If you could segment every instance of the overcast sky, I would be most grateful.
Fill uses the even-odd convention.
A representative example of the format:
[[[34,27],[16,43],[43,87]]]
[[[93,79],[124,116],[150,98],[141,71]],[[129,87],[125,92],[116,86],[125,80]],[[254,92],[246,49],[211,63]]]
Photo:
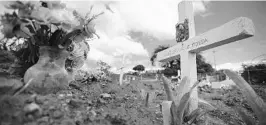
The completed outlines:
[[[82,68],[88,68],[95,67],[96,63],[95,62],[100,59],[110,64],[114,68],[111,70],[115,71],[122,66],[122,58],[125,53],[125,65],[126,69],[132,69],[132,67],[138,64],[142,64],[148,68],[152,68],[149,61],[149,58],[153,50],[159,45],[167,44],[171,45],[175,45],[175,25],[178,21],[178,0],[125,0],[127,1],[104,2],[82,1],[74,1],[66,2],[68,7],[75,9],[84,14],[89,10],[89,5],[94,4],[94,14],[103,11],[106,13],[94,21],[97,31],[101,38],[93,41],[89,41],[91,48],[89,55],[90,59],[88,59],[86,65]],[[234,2],[226,1],[222,2],[212,1],[206,2],[194,2],[195,19],[196,29],[196,35],[198,35],[223,24],[238,17],[247,17],[251,19],[255,25],[255,36],[250,38],[235,42],[202,52],[203,55],[209,63],[214,64],[214,56],[212,51],[215,50],[216,63],[218,68],[228,68],[239,69],[242,63],[247,63],[257,56],[266,53],[266,2]],[[113,12],[106,9],[104,4],[108,3]]]

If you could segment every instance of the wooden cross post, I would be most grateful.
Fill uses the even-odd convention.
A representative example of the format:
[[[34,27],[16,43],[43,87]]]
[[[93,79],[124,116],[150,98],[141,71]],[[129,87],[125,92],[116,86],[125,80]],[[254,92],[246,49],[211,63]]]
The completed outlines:
[[[196,53],[223,45],[253,36],[255,32],[254,27],[252,20],[244,17],[240,17],[233,20],[221,26],[216,28],[195,37],[195,28],[193,10],[192,1],[182,1],[179,5],[179,22],[184,22],[184,19],[188,19],[189,23],[189,34],[190,38],[182,43],[180,42],[174,46],[158,53],[156,58],[161,62],[167,62],[181,57],[181,78],[184,78],[186,75],[190,80],[190,85],[185,88],[187,89],[180,92],[178,92],[177,102],[179,102],[180,98],[189,90],[192,85],[197,79],[196,57]],[[189,106],[189,112],[195,110],[198,106],[198,102],[197,89],[195,89],[192,94]]]

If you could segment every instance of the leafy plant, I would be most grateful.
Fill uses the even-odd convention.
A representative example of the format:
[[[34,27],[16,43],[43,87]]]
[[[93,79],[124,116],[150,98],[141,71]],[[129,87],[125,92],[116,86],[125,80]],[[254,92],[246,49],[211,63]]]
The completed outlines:
[[[111,72],[109,71],[111,67],[111,66],[106,63],[102,61],[99,61],[97,62],[98,66],[96,70],[92,70],[88,71],[78,70],[76,76],[76,80],[83,82],[101,81],[107,82],[111,82]]]
[[[86,16],[82,16],[76,10],[72,11],[66,8],[65,4],[59,1],[10,1],[6,3],[6,8],[10,9],[15,11],[12,13],[6,13],[2,15],[0,20],[1,24],[1,31],[5,37],[0,41],[1,49],[10,50],[16,55],[17,59],[12,65],[11,72],[16,73],[23,76],[26,70],[30,67],[36,63],[39,57],[39,46],[50,46],[55,48],[69,51],[70,55],[67,59],[65,65],[68,72],[78,69],[82,66],[87,58],[87,54],[90,49],[89,44],[84,40],[89,40],[93,39],[95,34],[99,38],[94,28],[93,20],[99,16],[103,14],[103,12],[92,16],[91,12],[93,7],[92,5],[90,9]],[[22,43],[17,41],[24,41]],[[11,41],[13,43],[7,43]]]
[[[266,114],[266,104],[255,92],[252,88],[242,77],[238,76],[235,72],[228,70],[224,70],[224,72],[228,77],[234,81],[234,82],[238,87],[241,91],[242,93],[246,98],[248,103],[251,107],[258,119],[258,124],[261,125],[265,125],[266,123],[266,118],[265,120]],[[235,110],[238,111],[239,114],[247,125],[254,125],[256,122],[239,109]]]
[[[208,112],[210,111],[208,110],[204,111],[200,109],[197,109],[192,112],[189,114],[187,113],[188,107],[189,102],[191,94],[193,90],[199,83],[198,81],[194,83],[194,85],[190,88],[188,92],[186,92],[180,99],[174,99],[171,91],[169,88],[169,83],[172,83],[164,76],[159,76],[162,77],[165,89],[167,96],[168,101],[172,101],[171,109],[172,123],[172,124],[177,125],[190,124],[195,123],[196,119],[202,116]],[[184,77],[181,81],[178,90],[183,90],[187,83],[191,82],[190,81],[187,77]],[[213,108],[212,105],[211,107]],[[177,98],[179,98],[178,96]],[[208,105],[210,105],[209,103]]]
[[[266,84],[266,76],[265,78],[266,72],[266,64],[260,63],[262,64],[250,65],[242,65],[243,69],[244,69],[242,74],[241,72],[241,76],[250,84],[266,85],[265,82]]]
[[[111,74],[110,70],[111,66],[105,62],[104,62],[100,60],[100,61],[97,62],[98,68],[97,69],[98,75],[98,79],[102,81],[111,81]]]
[[[25,47],[29,50],[25,50],[21,56],[27,55],[28,59],[25,60],[35,63],[38,58],[38,50],[40,46],[50,46],[55,47],[59,49],[69,49],[70,45],[74,42],[84,42],[85,39],[92,38],[94,33],[97,37],[98,36],[95,32],[94,26],[91,21],[95,19],[102,13],[89,17],[91,13],[92,7],[85,17],[83,17],[76,11],[70,11],[66,8],[65,4],[58,1],[49,1],[45,2],[41,1],[12,1],[5,7],[15,11],[11,14],[7,13],[1,16],[2,33],[3,33],[5,38],[11,38],[15,37],[19,39],[23,38],[27,46]]]

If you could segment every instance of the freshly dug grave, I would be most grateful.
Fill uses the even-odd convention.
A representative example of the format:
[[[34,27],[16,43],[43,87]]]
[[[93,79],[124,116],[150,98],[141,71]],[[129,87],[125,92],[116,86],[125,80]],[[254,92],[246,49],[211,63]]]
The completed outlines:
[[[235,86],[230,89],[211,89],[211,93],[202,91],[199,92],[199,97],[205,100],[217,108],[217,109],[212,111],[208,113],[208,117],[211,119],[215,118],[220,120],[219,122],[220,124],[231,125],[244,125],[244,123],[242,119],[237,112],[236,109],[237,108],[246,113],[251,118],[255,120],[257,120],[255,115],[251,108],[246,99],[239,89]],[[266,102],[266,86],[262,86],[255,85],[251,86],[258,95]],[[219,125],[218,122],[217,125]]]
[[[22,94],[16,96],[4,95],[0,96],[0,122],[1,125],[51,125],[49,124],[56,125],[162,125],[162,116],[159,111],[159,108],[148,108],[144,106],[144,100],[141,99],[138,84],[130,84],[119,86],[117,84],[107,83],[78,83],[72,82],[69,86],[68,90],[64,90],[53,94],[44,95]]]
[[[27,93],[23,93],[16,96],[4,95],[0,95],[0,124],[3,125],[163,125],[162,114],[159,107],[162,101],[166,100],[166,96],[163,87],[160,82],[152,80],[148,81],[133,81],[130,83],[119,87],[117,83],[105,82],[79,82],[77,81],[70,84],[68,89],[45,95],[36,95]],[[228,90],[210,88],[208,91],[199,91],[199,98],[204,100],[213,105],[216,109],[209,112],[205,115],[201,117],[197,123],[197,125],[204,125],[206,122],[209,125],[244,125],[243,120],[239,116],[234,109],[236,105],[245,111],[249,115],[256,119],[254,114],[241,93],[235,88]],[[147,92],[155,92],[155,96],[148,107],[145,107],[145,100],[141,91],[144,90]],[[259,96],[260,96],[265,100],[266,91],[265,86],[252,86]],[[199,103],[199,108],[204,110],[208,108],[201,103]],[[173,95],[177,95],[175,91]]]

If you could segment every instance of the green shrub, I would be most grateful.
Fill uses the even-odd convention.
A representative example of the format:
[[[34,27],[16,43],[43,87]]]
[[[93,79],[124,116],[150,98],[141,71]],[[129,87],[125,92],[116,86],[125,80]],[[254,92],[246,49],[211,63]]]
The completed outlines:
[[[266,85],[266,64],[259,64],[255,65],[243,65],[243,69],[244,69],[243,73],[240,75],[248,82],[250,83],[248,84],[255,84]]]
[[[248,103],[252,109],[258,119],[258,125],[265,125],[266,123],[266,118],[265,120],[266,114],[266,103],[261,99],[247,82],[240,76],[239,76],[234,72],[229,70],[225,70],[225,74],[231,79],[234,81],[234,82],[238,87],[241,91],[242,93],[246,98]],[[244,122],[248,125],[254,125],[256,122],[242,111],[241,109],[237,108],[235,109],[242,118]]]

